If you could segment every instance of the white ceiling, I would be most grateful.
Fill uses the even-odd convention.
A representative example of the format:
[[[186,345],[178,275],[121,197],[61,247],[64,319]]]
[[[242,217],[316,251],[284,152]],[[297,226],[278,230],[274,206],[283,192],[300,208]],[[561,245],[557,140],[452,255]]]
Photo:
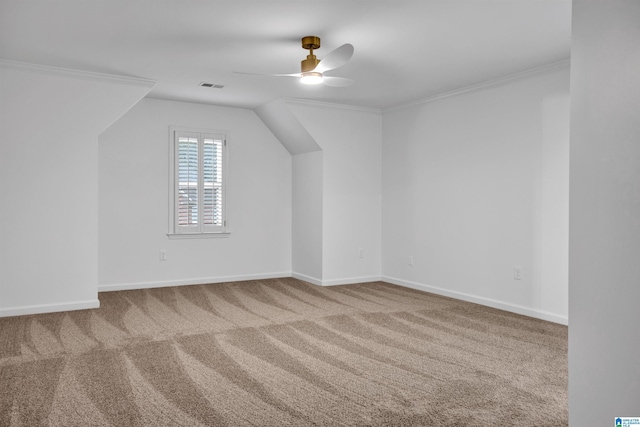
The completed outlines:
[[[0,58],[59,67],[153,79],[159,82],[149,97],[253,108],[277,98],[297,98],[384,109],[564,60],[570,56],[571,0],[279,0],[190,1],[186,0],[0,0]],[[267,73],[296,73],[307,52],[300,47],[300,37],[314,34],[322,39],[322,47],[316,51],[319,59],[345,42],[353,44],[356,51],[348,64],[327,74],[353,79],[357,83],[347,88],[301,85],[297,79],[238,75],[232,71]],[[206,89],[198,86],[202,81],[224,85],[224,89]]]

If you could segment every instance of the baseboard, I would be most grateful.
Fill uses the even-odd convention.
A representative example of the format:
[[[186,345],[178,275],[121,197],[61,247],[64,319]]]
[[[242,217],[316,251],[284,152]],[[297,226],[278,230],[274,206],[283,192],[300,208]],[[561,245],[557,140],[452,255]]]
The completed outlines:
[[[143,282],[103,285],[98,286],[99,292],[153,288],[176,286],[268,279],[286,277],[291,277],[321,286],[329,286],[378,281],[382,280],[393,284],[453,298],[499,309],[564,325],[568,325],[568,317],[549,312],[465,293],[445,289],[387,276],[368,276],[339,279],[323,280],[295,272],[277,272],[259,274],[197,278],[178,280]],[[11,308],[0,308],[0,317],[6,317],[56,312],[99,308],[100,304],[98,299],[68,303],[34,305]]]
[[[66,311],[90,309],[100,308],[100,303],[98,299],[93,300],[83,301],[68,303],[45,304],[39,305],[34,305],[11,308],[0,308],[0,317],[6,317],[27,315],[48,313]]]
[[[540,310],[474,295],[445,289],[387,276],[383,276],[381,280],[397,285],[428,292],[461,300],[470,302],[490,307],[523,315],[564,325],[568,325],[568,317]]]
[[[303,274],[302,273],[292,272],[291,277],[316,285],[321,286],[323,285],[322,280],[323,279],[320,279]]]
[[[351,284],[362,283],[377,281],[381,281],[381,276],[369,276],[353,277],[338,279],[324,280],[303,274],[302,273],[292,272],[291,277],[314,284],[320,286],[331,286]]]
[[[291,271],[281,272],[241,275],[193,278],[176,280],[160,281],[135,282],[131,283],[109,284],[98,285],[98,292],[103,292],[155,288],[176,286],[193,285],[242,281],[268,279],[286,277],[291,277]]]
[[[359,277],[352,277],[340,279],[324,280],[322,282],[322,286],[328,286],[343,285],[361,283],[373,282],[382,280],[382,276],[363,276]]]

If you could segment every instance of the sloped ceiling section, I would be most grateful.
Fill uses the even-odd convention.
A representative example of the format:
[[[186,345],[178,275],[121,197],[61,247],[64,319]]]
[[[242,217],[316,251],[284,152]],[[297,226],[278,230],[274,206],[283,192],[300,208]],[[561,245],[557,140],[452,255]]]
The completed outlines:
[[[0,68],[4,81],[2,97],[2,107],[7,109],[17,120],[28,121],[30,132],[42,131],[43,134],[49,136],[80,128],[97,136],[122,116],[134,105],[147,95],[157,84],[154,80],[55,67],[0,59]],[[13,123],[4,117],[8,125]]]
[[[98,233],[98,135],[152,90],[156,82],[149,80],[95,73],[0,60],[0,201],[0,317],[45,312],[97,307]]]
[[[274,135],[278,139],[291,155],[303,154],[321,150],[321,148],[305,128],[294,115],[286,105],[283,99],[276,99],[254,110],[257,115]]]

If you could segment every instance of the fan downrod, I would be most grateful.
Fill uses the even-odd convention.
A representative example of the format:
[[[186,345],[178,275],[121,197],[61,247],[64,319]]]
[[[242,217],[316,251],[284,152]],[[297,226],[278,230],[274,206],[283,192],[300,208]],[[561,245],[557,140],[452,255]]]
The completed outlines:
[[[321,41],[319,37],[313,36],[306,36],[301,39],[302,47],[305,49],[309,50],[309,54],[308,54],[306,59],[301,61],[301,70],[303,73],[311,71],[317,66],[320,61],[317,59],[313,52],[314,49],[318,49],[321,45]]]

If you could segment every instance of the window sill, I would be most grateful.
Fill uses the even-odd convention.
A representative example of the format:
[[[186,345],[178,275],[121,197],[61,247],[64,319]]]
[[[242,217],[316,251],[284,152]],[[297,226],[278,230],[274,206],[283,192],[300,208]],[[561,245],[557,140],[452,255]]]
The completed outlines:
[[[231,233],[229,232],[212,232],[208,233],[168,233],[167,237],[172,240],[185,239],[197,239],[220,238],[228,238]]]

